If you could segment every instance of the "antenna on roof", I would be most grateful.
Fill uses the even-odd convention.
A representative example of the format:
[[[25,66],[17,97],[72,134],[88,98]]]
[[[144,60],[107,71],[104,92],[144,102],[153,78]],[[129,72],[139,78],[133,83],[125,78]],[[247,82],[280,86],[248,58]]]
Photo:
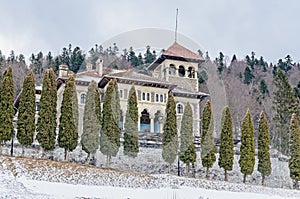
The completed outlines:
[[[176,10],[176,18],[175,31],[175,42],[177,42],[177,32],[178,18],[178,7]]]

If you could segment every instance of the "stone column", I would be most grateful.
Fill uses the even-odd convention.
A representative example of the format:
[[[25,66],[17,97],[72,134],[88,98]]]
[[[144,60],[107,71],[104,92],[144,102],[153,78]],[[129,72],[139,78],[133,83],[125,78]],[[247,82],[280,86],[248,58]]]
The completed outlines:
[[[169,67],[166,67],[165,70],[165,76],[166,74],[165,80],[168,81],[169,81]]]
[[[138,131],[140,131],[140,118],[141,116],[139,114],[138,119]]]
[[[178,77],[179,76],[178,72],[179,68],[177,67],[175,67],[176,71],[175,69],[175,76]]]
[[[159,133],[162,133],[163,131],[163,124],[164,126],[163,121],[163,116],[159,116],[158,120],[159,122]]]
[[[150,116],[150,132],[153,133],[154,131],[154,117],[152,116]]]
[[[189,71],[185,68],[184,67],[185,71],[185,77],[189,77],[188,76]]]

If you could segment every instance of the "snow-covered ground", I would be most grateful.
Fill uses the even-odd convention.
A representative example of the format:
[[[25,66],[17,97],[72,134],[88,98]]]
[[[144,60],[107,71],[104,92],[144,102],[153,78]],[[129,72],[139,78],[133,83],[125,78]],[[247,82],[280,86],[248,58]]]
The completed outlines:
[[[140,151],[136,159],[130,159],[126,156],[122,155],[124,154],[121,146],[117,157],[112,157],[112,161],[110,167],[123,170],[131,170],[148,174],[166,174],[168,170],[167,165],[162,158],[161,149],[157,148],[148,148],[140,147]],[[280,188],[292,188],[292,181],[289,176],[288,162],[279,160],[278,158],[272,158],[272,172],[270,176],[266,177],[266,186]],[[233,171],[228,172],[229,177],[228,178],[229,182],[242,183],[243,176],[240,170],[238,162],[239,156],[235,155]],[[70,162],[83,163],[87,155],[79,146],[70,154]],[[216,161],[210,172],[211,179],[221,181],[224,179],[224,171],[220,169]],[[257,157],[256,159],[256,165],[253,174],[247,177],[247,184],[259,185],[261,182],[261,176],[257,169]],[[197,152],[197,161],[195,165],[196,169],[196,178],[201,179],[205,178],[205,168],[202,167],[201,163],[200,152]],[[90,162],[99,168],[105,166],[106,157],[98,151],[95,156],[95,159]],[[42,153],[38,148],[27,148],[24,154],[28,157],[40,158]],[[52,154],[47,154],[47,157],[53,156],[53,160],[62,161],[64,156],[64,150],[57,147]],[[19,156],[21,155],[21,151],[20,147],[15,147],[14,151],[14,155]],[[172,166],[172,174],[177,175],[177,161]],[[181,174],[185,176],[185,165],[180,162]],[[10,148],[8,146],[3,148],[3,154],[10,154]]]
[[[204,198],[202,199],[235,198],[260,198],[267,199],[276,198],[280,199],[287,198],[300,198],[300,192],[295,190],[272,188],[240,183],[227,183],[222,181],[198,179],[182,177],[178,177],[174,175],[162,174],[158,174],[152,175],[103,167],[103,168],[87,165],[64,162],[59,162],[38,158],[31,158],[11,157],[2,155],[0,158],[0,198],[99,198],[103,199],[118,198],[130,199],[137,198],[179,199],[183,198],[194,199]]]

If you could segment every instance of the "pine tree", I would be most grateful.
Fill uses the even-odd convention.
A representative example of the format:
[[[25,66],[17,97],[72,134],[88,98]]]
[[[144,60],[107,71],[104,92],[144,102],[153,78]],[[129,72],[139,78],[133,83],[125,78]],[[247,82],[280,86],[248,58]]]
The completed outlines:
[[[129,93],[129,97],[127,107],[125,122],[124,127],[125,127],[124,134],[124,155],[127,155],[134,158],[136,157],[139,151],[138,138],[139,138],[138,131],[138,113],[137,100],[136,91],[134,86],[132,86]]]
[[[201,145],[201,152],[202,166],[207,168],[206,169],[206,177],[208,180],[209,176],[209,168],[211,168],[216,160],[216,155],[215,157],[216,149],[213,136],[214,130],[214,124],[212,112],[211,105],[210,101],[208,100],[205,105],[203,112],[202,128]]]
[[[56,122],[57,116],[57,88],[56,84],[55,75],[53,69],[51,68],[52,69],[47,69],[44,76],[41,96],[40,103],[40,108],[38,121],[37,126],[37,133],[36,137],[39,143],[42,147],[44,151],[43,155],[45,155],[45,151],[49,151],[54,149],[55,146],[57,121]]]
[[[166,107],[166,111],[165,116],[166,114],[166,121],[163,128],[162,143],[162,156],[165,162],[169,163],[168,173],[169,172],[170,174],[171,165],[175,160],[177,155],[178,145],[177,121],[176,118],[176,107],[173,95],[171,91],[169,91],[168,94],[168,99]]]
[[[299,116],[299,112],[298,103],[293,90],[290,85],[286,76],[281,70],[278,70],[274,78],[273,82],[277,89],[273,93],[273,107],[275,111],[275,114],[273,118],[275,129],[273,137],[273,145],[275,145],[278,150],[284,154],[288,155],[288,150],[289,128],[289,119],[294,112]]]
[[[18,111],[17,132],[17,138],[19,142],[22,146],[22,156],[24,156],[24,146],[30,146],[33,142],[34,135],[35,131],[35,111],[36,113],[35,104],[35,84],[33,71],[30,71],[29,75],[26,76],[23,83],[23,86],[21,94],[19,107]]]
[[[76,92],[75,87],[75,81],[73,76],[72,77],[71,75],[67,81],[63,95],[63,98],[61,108],[60,124],[59,125],[58,143],[59,147],[64,148],[65,152],[65,160],[68,160],[68,155],[69,151],[73,151],[76,147],[78,143],[78,129],[76,125],[76,119],[74,113],[77,112],[72,109],[74,108],[78,108],[78,103],[76,106],[74,103],[74,93]]]
[[[81,142],[82,148],[88,155],[86,161],[86,163],[88,163],[90,159],[90,154],[95,154],[97,150],[99,147],[100,125],[99,114],[97,109],[97,103],[99,103],[99,100],[95,100],[100,97],[99,96],[98,90],[96,82],[92,80],[89,85],[86,100],[85,109],[84,107],[83,126],[83,132],[81,138]]]
[[[189,103],[188,102],[184,111],[181,123],[180,138],[181,143],[180,144],[180,160],[184,162],[186,165],[187,170],[187,174],[189,177],[190,166],[191,162],[193,164],[196,160],[196,154],[194,145],[193,128],[193,115],[191,107]]]
[[[232,123],[232,117],[230,109],[227,105],[223,111],[222,117],[221,128],[221,141],[220,145],[219,154],[218,165],[225,170],[225,179],[223,180],[227,181],[227,171],[231,171],[233,167],[234,154],[233,150],[234,146],[233,138]]]
[[[255,155],[254,136],[254,129],[253,122],[251,116],[250,110],[248,109],[246,114],[242,122],[242,135],[241,139],[240,156],[239,163],[241,170],[241,171],[244,175],[244,177],[243,182],[246,183],[246,177],[247,175],[251,175],[254,169],[255,159]]]
[[[253,77],[254,79],[254,74],[253,76],[251,69],[247,66],[245,69],[244,74],[244,84],[245,84],[249,85],[252,81]]]
[[[4,72],[2,79],[2,81],[0,93],[0,139],[1,145],[5,143],[4,142],[12,139],[14,135],[13,119],[14,115],[13,102],[14,104],[14,85],[12,73],[12,68],[8,67]]]
[[[290,135],[289,146],[290,150],[289,153],[290,157],[289,164],[290,176],[294,181],[294,187],[295,189],[299,189],[299,186],[298,181],[300,181],[300,131],[299,122],[297,114],[292,114],[292,116],[290,124]]]
[[[116,156],[120,146],[120,130],[119,126],[120,116],[120,108],[119,93],[117,85],[117,81],[116,79],[112,79],[109,83],[106,90],[103,102],[103,109],[102,130],[100,140],[100,149],[103,154],[107,156],[107,160],[106,163],[109,164],[112,156],[114,157]]]
[[[270,134],[266,117],[263,111],[262,111],[260,115],[260,119],[259,123],[258,132],[258,171],[261,173],[262,177],[262,185],[264,185],[265,184],[264,179],[265,181],[265,176],[267,176],[271,174],[271,169],[270,150]]]

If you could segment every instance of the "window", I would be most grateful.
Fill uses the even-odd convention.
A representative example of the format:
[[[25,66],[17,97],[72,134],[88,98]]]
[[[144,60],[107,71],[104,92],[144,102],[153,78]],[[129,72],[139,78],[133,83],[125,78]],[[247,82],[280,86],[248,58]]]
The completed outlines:
[[[80,103],[85,104],[86,102],[86,94],[84,92],[82,95],[81,93]]]
[[[180,77],[185,77],[185,70],[184,66],[180,65],[182,66],[179,66],[178,72]]]
[[[163,102],[163,95],[161,93],[160,98],[160,102]]]
[[[156,94],[156,100],[154,101],[159,102],[159,94]]]
[[[193,67],[189,67],[188,70],[188,77],[191,78],[195,78],[195,71]]]
[[[183,114],[183,106],[180,104],[178,104],[177,107],[177,114]]]
[[[145,101],[150,101],[150,93],[147,93],[143,92],[142,95],[142,100]]]
[[[170,64],[169,69],[169,75],[175,76],[176,74],[176,69],[174,65],[172,64]]]
[[[120,98],[123,98],[123,90],[121,90],[119,91],[120,95]]]
[[[150,93],[147,93],[147,101],[150,101]]]
[[[146,100],[146,95],[143,91],[142,96],[142,100]]]
[[[38,102],[36,102],[36,110],[37,112],[40,111],[40,103]]]

